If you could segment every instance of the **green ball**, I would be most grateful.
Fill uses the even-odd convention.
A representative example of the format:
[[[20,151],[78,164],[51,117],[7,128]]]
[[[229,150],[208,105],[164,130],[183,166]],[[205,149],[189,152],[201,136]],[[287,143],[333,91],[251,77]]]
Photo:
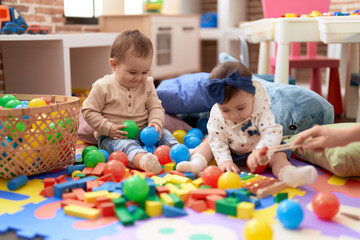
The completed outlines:
[[[124,122],[123,121],[123,125],[126,125],[127,127],[120,130],[125,131],[129,134],[126,135],[128,139],[132,139],[136,137],[139,131],[139,127],[138,126],[134,121],[129,120]]]
[[[14,95],[8,94],[3,96],[0,98],[0,106],[5,107],[6,103],[11,100],[17,100],[17,99]]]
[[[87,153],[86,153],[84,161],[86,167],[89,167],[94,168],[97,164],[97,163],[101,162],[105,162],[105,158],[103,154],[98,150],[92,150]]]
[[[85,159],[85,155],[90,151],[93,150],[97,150],[99,149],[95,146],[89,146],[85,148],[82,152],[82,157],[83,161]]]
[[[4,107],[5,108],[15,108],[17,106],[22,104],[22,102],[16,99],[12,99],[8,101],[7,102]]]
[[[149,193],[149,187],[145,179],[142,178],[138,175],[131,177],[126,180],[123,185],[123,190],[124,194],[129,200],[137,202],[140,202],[146,199]]]

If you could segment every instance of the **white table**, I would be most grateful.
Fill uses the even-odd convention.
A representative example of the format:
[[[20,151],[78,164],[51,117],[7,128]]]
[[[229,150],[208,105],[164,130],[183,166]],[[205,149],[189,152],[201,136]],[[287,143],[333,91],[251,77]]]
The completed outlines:
[[[359,72],[359,49],[358,44],[360,41],[360,16],[346,16],[342,17],[327,17],[305,18],[281,18],[263,19],[243,24],[240,26],[246,35],[249,42],[260,43],[260,47],[258,73],[263,74],[268,73],[269,65],[269,41],[276,41],[278,45],[277,50],[276,66],[275,71],[275,82],[289,84],[289,51],[291,42],[317,42],[322,41],[326,43],[340,43],[342,47],[340,61],[340,81],[345,84],[345,110],[347,117],[354,118],[356,117],[358,99],[357,88],[351,87],[349,83],[350,79],[350,73]]]
[[[6,93],[71,95],[73,88],[90,89],[93,82],[104,75],[111,72],[108,62],[110,55],[110,47],[117,34],[115,33],[81,33],[77,34],[60,34],[38,35],[0,35],[0,46],[2,50],[5,87]]]

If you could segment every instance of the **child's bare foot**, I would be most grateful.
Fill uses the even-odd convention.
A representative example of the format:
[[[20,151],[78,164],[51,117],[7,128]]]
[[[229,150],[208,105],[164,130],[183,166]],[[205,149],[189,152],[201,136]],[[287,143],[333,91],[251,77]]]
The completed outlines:
[[[195,154],[191,156],[190,161],[183,161],[177,164],[176,169],[177,170],[181,172],[193,172],[191,173],[197,174],[203,170],[207,167],[207,162],[205,158],[205,157],[200,154]]]
[[[295,188],[304,185],[310,185],[314,183],[316,181],[317,177],[317,173],[316,169],[312,166],[310,165],[301,167],[297,167],[290,165],[282,168],[279,173],[279,179],[287,184],[287,186]]]
[[[146,171],[155,173],[156,174],[160,173],[162,169],[157,157],[154,155],[150,153],[148,153],[143,156],[142,157],[139,162],[140,168]]]

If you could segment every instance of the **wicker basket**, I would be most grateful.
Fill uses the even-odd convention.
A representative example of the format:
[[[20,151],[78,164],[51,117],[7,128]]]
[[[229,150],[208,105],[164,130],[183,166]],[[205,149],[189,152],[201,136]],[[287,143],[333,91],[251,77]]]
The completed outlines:
[[[49,95],[42,96],[49,102],[49,105],[29,108],[15,109],[0,109],[0,141],[1,145],[0,158],[0,177],[7,178],[13,178],[19,175],[23,174],[28,176],[45,172],[56,169],[62,168],[73,163],[75,159],[77,136],[79,125],[78,115],[80,106],[80,100],[76,97]],[[13,94],[20,100],[30,100],[40,96],[36,95]],[[0,94],[0,98],[4,95]]]

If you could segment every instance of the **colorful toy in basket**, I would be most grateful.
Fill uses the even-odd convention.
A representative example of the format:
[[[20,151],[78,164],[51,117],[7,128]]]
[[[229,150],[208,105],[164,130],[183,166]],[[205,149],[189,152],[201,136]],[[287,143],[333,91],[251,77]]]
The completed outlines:
[[[6,178],[13,178],[19,175],[24,175],[28,176],[49,171],[55,169],[64,167],[74,162],[77,137],[77,133],[79,122],[78,118],[79,106],[79,99],[74,97],[58,96],[43,96],[15,94],[17,95],[0,95],[0,106],[4,107],[0,112],[1,121],[0,124],[1,150],[2,160],[6,160],[0,166],[0,176]],[[24,101],[28,101],[28,106]]]

